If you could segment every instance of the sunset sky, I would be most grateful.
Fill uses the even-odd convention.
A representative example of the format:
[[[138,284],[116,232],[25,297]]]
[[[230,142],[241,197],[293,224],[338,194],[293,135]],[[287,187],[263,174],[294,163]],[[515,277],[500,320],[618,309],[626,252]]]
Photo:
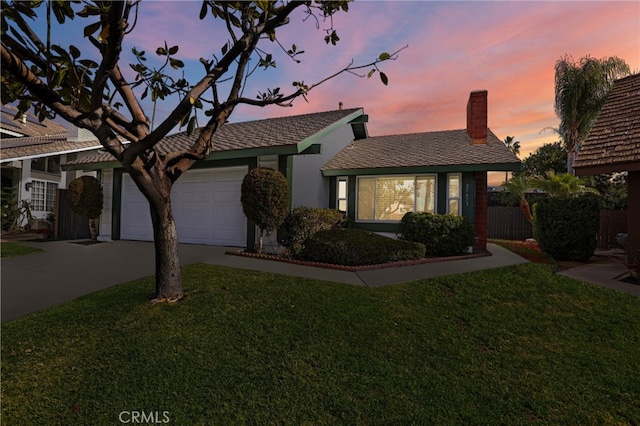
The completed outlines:
[[[318,31],[312,18],[303,23],[304,14],[293,15],[290,24],[278,30],[278,38],[288,49],[294,42],[299,50],[305,50],[298,65],[279,53],[277,45],[267,42],[261,48],[274,54],[279,67],[266,72],[256,71],[244,96],[255,96],[259,90],[276,87],[289,90],[294,79],[311,85],[347,65],[352,59],[357,63],[367,63],[384,51],[392,52],[406,45],[396,61],[382,64],[382,69],[389,77],[389,86],[384,86],[377,75],[369,80],[351,75],[342,75],[312,91],[306,103],[302,98],[296,101],[293,108],[270,107],[264,108],[241,106],[234,113],[231,121],[238,121],[335,109],[343,101],[345,108],[362,107],[369,116],[369,131],[371,136],[462,128],[466,125],[466,104],[470,90],[487,89],[489,96],[489,126],[501,140],[510,135],[521,142],[521,159],[546,142],[557,141],[557,134],[542,129],[559,127],[554,111],[554,64],[563,56],[570,55],[577,60],[588,55],[598,58],[617,56],[627,62],[633,71],[640,72],[640,2],[512,1],[473,2],[395,1],[355,1],[347,14],[341,13],[333,19],[341,40],[337,46],[327,46],[323,39],[328,24],[321,22]],[[195,81],[204,70],[198,60],[219,52],[227,38],[223,29],[211,25],[212,20],[198,21],[200,1],[142,1],[137,29],[128,36],[125,52],[133,46],[150,54],[164,44],[181,46],[177,57],[185,61],[188,79]],[[171,105],[159,107],[157,114],[162,117]],[[67,39],[69,32],[58,30],[57,35]],[[81,20],[83,26],[90,22]]]

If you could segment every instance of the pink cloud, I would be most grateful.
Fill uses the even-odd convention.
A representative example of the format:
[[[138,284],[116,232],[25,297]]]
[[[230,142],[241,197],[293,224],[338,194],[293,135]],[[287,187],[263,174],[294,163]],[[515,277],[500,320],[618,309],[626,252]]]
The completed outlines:
[[[292,89],[291,81],[316,82],[347,65],[353,59],[359,63],[371,60],[383,51],[391,51],[408,44],[397,61],[382,64],[381,68],[389,77],[389,86],[383,86],[376,74],[371,80],[344,75],[326,83],[309,94],[309,103],[299,98],[293,108],[263,108],[239,107],[231,119],[235,121],[336,109],[341,100],[346,108],[362,106],[370,117],[370,134],[376,135],[459,128],[465,125],[466,104],[470,90],[485,89],[489,90],[489,125],[499,137],[514,136],[521,141],[523,156],[543,143],[558,140],[552,132],[540,133],[545,127],[557,127],[558,121],[553,110],[554,92],[554,64],[567,53],[577,59],[586,55],[597,57],[618,56],[626,60],[632,69],[640,70],[640,2],[357,2],[350,5],[350,13],[336,16],[334,22],[341,38],[337,46],[326,46],[323,40],[325,24],[316,32],[313,21],[302,22],[303,15],[292,16],[291,24],[277,31],[285,47],[295,44],[306,51],[297,65],[280,53],[274,44],[265,43],[263,47],[277,56],[278,68],[267,72],[257,71],[245,91],[247,97],[269,87],[280,87],[285,91]],[[154,49],[166,39],[181,46],[180,54],[197,73],[201,71],[197,58],[217,51],[227,37],[197,20],[200,2],[143,2],[141,6],[154,20],[153,24],[139,27],[132,36],[135,43],[146,49]]]

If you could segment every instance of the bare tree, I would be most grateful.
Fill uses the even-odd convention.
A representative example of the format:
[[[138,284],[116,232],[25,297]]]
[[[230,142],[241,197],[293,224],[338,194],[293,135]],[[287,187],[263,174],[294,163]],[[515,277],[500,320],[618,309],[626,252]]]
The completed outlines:
[[[328,80],[344,73],[358,73],[366,68],[368,77],[378,71],[383,84],[387,84],[388,78],[377,66],[382,62],[396,59],[399,51],[381,54],[369,63],[358,65],[352,62],[316,83],[294,82],[292,92],[286,93],[278,87],[267,88],[256,97],[243,97],[243,89],[248,79],[259,69],[275,67],[276,63],[268,49],[281,49],[295,62],[303,52],[295,44],[287,49],[277,37],[278,28],[288,24],[293,12],[305,14],[307,22],[323,24],[325,42],[335,45],[339,39],[332,18],[335,13],[348,11],[348,1],[305,1],[203,2],[199,18],[211,20],[226,31],[228,38],[208,60],[201,60],[204,69],[200,81],[188,82],[184,77],[174,78],[169,73],[185,66],[176,56],[180,47],[165,44],[154,52],[164,61],[157,69],[149,67],[145,51],[133,50],[137,63],[129,64],[136,74],[133,81],[128,81],[122,69],[123,40],[145,16],[144,5],[139,0],[80,2],[49,1],[22,2],[4,0],[2,4],[2,103],[19,101],[19,114],[32,106],[41,119],[58,115],[76,126],[91,131],[109,153],[118,160],[150,204],[156,255],[156,301],[176,300],[184,297],[178,257],[178,239],[170,201],[170,191],[175,181],[196,162],[207,158],[212,150],[212,137],[229,118],[237,105],[244,104],[257,106],[288,105]],[[87,58],[75,45],[64,48],[51,42],[50,31],[53,18],[63,25],[78,16],[88,21],[82,33],[95,48]],[[178,125],[187,126],[187,131],[198,136],[189,150],[160,153],[155,146]],[[169,95],[179,95],[179,101],[168,115],[154,129],[140,101],[148,95],[154,101],[173,98]],[[46,20],[47,32],[45,39],[39,36],[30,22]],[[208,119],[204,126],[197,128],[196,110],[203,110]],[[132,142],[123,145],[122,138]],[[39,16],[43,8],[45,17]]]

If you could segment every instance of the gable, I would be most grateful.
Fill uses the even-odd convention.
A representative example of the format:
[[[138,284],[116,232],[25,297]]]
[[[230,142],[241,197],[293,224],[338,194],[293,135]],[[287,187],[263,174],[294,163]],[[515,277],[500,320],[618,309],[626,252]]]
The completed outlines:
[[[629,171],[640,170],[640,73],[616,81],[587,138],[580,148],[573,166],[577,175],[583,175],[619,171]]]

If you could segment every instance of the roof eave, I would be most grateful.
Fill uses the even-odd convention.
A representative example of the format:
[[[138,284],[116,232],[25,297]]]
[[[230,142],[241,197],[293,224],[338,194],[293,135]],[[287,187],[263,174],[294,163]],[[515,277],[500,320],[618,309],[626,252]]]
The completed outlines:
[[[342,126],[348,124],[362,116],[364,116],[364,112],[361,107],[352,113],[335,122],[309,137],[297,143],[298,150],[298,154],[304,151],[312,145],[321,141],[325,137]]]
[[[448,173],[459,172],[474,172],[479,171],[483,172],[496,171],[521,171],[521,163],[492,163],[490,164],[445,165],[421,166],[393,167],[366,168],[350,169],[323,169],[322,174],[327,177],[334,176],[374,175],[409,174],[434,173],[439,173],[444,172]]]
[[[629,171],[640,171],[640,161],[632,161],[628,162],[619,162],[604,164],[598,164],[574,165],[575,174],[578,176],[590,176],[599,174]]]

